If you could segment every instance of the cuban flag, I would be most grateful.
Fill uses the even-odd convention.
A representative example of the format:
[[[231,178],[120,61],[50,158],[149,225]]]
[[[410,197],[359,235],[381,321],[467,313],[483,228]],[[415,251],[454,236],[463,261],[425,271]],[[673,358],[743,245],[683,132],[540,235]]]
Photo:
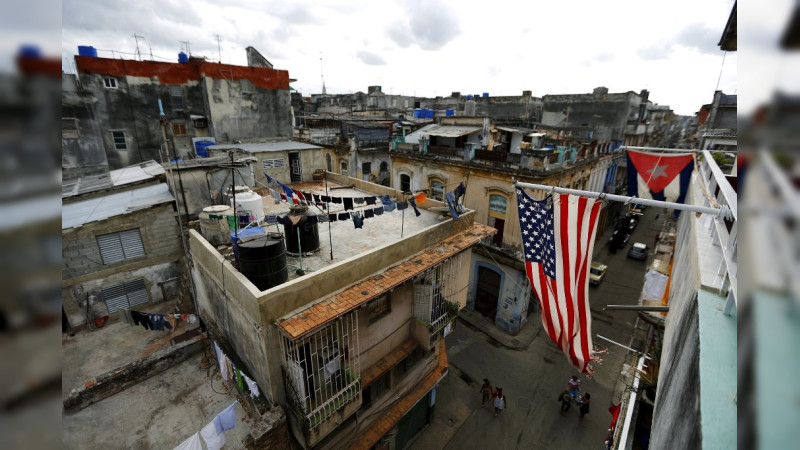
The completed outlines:
[[[686,196],[694,167],[694,155],[690,153],[655,153],[627,150],[628,196],[670,202],[685,203]]]
[[[572,365],[585,374],[591,375],[592,369],[590,362],[596,359],[591,336],[591,314],[588,295],[588,278],[601,204],[601,200],[562,194],[551,194],[544,200],[536,201],[519,188],[516,191],[526,270],[529,281],[541,304],[543,326],[551,340],[560,348]]]

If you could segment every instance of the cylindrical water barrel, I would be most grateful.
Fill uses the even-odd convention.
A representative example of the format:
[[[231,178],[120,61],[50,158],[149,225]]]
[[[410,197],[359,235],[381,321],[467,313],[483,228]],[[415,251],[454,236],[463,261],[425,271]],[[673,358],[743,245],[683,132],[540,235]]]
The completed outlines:
[[[189,60],[189,55],[183,52],[180,52],[178,55],[178,62],[182,64],[188,64]]]
[[[213,205],[203,209],[199,216],[200,231],[204,238],[210,243],[215,246],[227,244],[231,241],[228,238],[229,228],[226,216],[232,214],[232,207],[225,205]],[[212,214],[214,216],[223,216],[223,219],[211,219]]]
[[[243,239],[238,245],[239,264],[240,272],[248,278],[259,290],[264,291],[285,282],[288,278],[288,272],[286,260],[286,250],[283,237],[280,233],[259,234],[248,239]]]
[[[195,145],[197,156],[205,158],[210,156],[210,152],[208,149],[209,146],[215,145],[215,143],[211,141],[196,141]]]
[[[238,185],[235,199],[236,201],[236,215],[249,215],[256,219],[263,219],[264,214],[263,197],[251,191],[243,192],[238,192]],[[231,197],[231,206],[233,206],[233,197]]]
[[[289,223],[284,224],[284,230],[286,235],[287,251],[291,254],[297,254],[318,251],[320,247],[319,238],[318,222],[311,223],[309,220],[308,208],[304,206],[290,207],[291,212],[289,216],[294,216],[298,220],[293,220]]]
[[[92,46],[78,46],[78,52],[79,56],[97,57],[98,56],[96,48]]]

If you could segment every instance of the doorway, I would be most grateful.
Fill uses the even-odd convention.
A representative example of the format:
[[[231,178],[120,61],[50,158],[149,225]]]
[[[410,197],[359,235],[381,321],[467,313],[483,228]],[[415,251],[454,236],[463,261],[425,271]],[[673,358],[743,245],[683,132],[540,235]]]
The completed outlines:
[[[289,153],[290,173],[290,178],[291,182],[302,182],[302,171],[300,161],[300,157],[299,153]]]
[[[478,266],[477,271],[477,284],[475,298],[475,310],[484,316],[493,319],[496,314],[502,280],[502,274],[488,267],[482,266]]]

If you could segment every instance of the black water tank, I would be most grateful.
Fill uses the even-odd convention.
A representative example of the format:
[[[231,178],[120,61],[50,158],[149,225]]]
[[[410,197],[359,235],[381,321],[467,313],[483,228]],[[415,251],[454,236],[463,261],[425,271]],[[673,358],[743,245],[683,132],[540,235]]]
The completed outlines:
[[[261,291],[266,290],[285,282],[288,278],[288,274],[286,258],[286,249],[282,234],[273,232],[268,234],[259,235],[243,241],[239,243],[238,248],[240,272],[244,275]]]
[[[303,206],[290,207],[291,212],[289,216],[291,223],[284,224],[284,228],[288,253],[293,254],[306,253],[318,251],[320,247],[319,238],[318,223],[309,221],[308,207]],[[298,229],[299,231],[299,243],[298,240]]]

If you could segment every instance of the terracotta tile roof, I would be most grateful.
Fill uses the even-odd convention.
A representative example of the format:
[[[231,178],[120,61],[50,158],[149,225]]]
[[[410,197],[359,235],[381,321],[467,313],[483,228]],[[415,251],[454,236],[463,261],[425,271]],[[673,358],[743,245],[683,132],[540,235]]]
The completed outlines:
[[[404,415],[447,373],[448,363],[446,352],[445,342],[443,338],[440,342],[439,353],[439,362],[436,368],[424,378],[416,388],[400,400],[388,411],[384,415],[377,423],[362,433],[357,439],[353,449],[369,449],[374,445],[395,426]]]
[[[372,382],[390,369],[404,358],[413,352],[418,347],[418,343],[413,339],[408,339],[366,370],[361,373],[362,386],[369,386]]]
[[[474,245],[481,240],[495,233],[496,229],[475,222],[470,229],[452,236],[397,265],[390,267],[381,274],[375,275],[353,285],[330,298],[316,304],[282,322],[278,325],[287,336],[294,340],[318,329],[340,316],[351,311],[433,267],[454,255]]]

